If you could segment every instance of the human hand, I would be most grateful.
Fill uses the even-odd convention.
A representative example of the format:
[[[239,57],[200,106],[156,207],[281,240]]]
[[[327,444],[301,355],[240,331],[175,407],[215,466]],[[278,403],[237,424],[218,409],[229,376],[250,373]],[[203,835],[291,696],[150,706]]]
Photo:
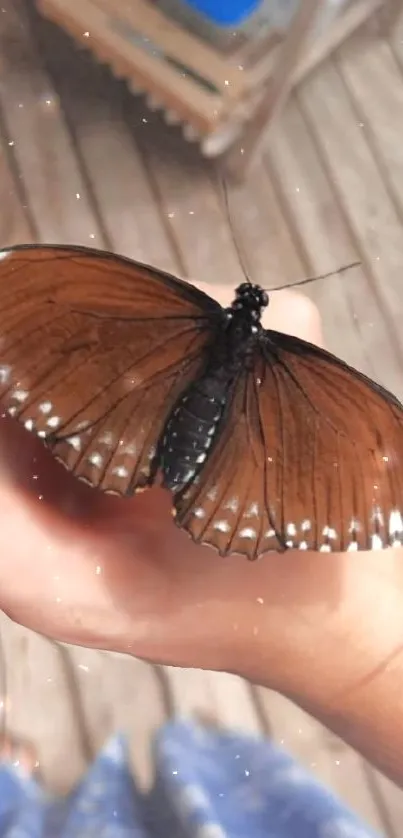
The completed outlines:
[[[400,660],[403,638],[403,555],[401,550],[327,555],[290,551],[285,554],[271,554],[253,565],[237,555],[223,559],[211,548],[196,546],[171,520],[169,495],[157,488],[127,500],[106,496],[78,482],[60,466],[38,440],[7,416],[0,421],[0,607],[17,622],[57,640],[128,653],[161,663],[232,671],[286,693],[366,752],[390,773],[390,741],[403,753],[403,733],[393,711],[393,696],[401,695],[403,669]],[[319,313],[306,298],[289,290],[272,295],[264,325],[291,333],[321,344]],[[215,297],[224,305],[229,302],[230,288],[214,288]],[[403,756],[397,774],[403,778]]]
[[[240,556],[222,559],[211,549],[194,545],[173,523],[170,512],[170,497],[157,488],[127,500],[104,495],[80,483],[56,463],[40,442],[7,416],[0,421],[0,605],[13,619],[53,638],[79,644],[113,649],[164,662],[224,668],[231,665],[222,644],[227,635],[233,645],[235,620],[233,606],[239,611],[241,598],[249,591],[256,604],[261,593],[262,573]],[[288,291],[273,295],[265,323],[321,342],[319,315],[307,298]],[[218,287],[215,295],[224,305],[230,302],[231,289]]]

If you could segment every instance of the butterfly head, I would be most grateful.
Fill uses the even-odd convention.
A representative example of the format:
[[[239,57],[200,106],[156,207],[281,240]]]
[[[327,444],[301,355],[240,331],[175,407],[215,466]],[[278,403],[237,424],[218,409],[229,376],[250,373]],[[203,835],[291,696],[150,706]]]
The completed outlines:
[[[260,321],[263,310],[269,303],[269,297],[265,290],[259,286],[248,282],[243,282],[236,290],[235,299],[231,307],[235,311],[242,310],[250,315],[251,319],[255,321]]]

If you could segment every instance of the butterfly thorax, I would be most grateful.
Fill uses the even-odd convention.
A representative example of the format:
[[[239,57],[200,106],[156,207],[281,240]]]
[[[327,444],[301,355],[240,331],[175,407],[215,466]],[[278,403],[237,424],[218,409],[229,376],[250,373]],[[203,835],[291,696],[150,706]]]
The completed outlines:
[[[160,465],[162,469],[164,485],[172,491],[179,491],[193,480],[205,461],[210,448],[216,440],[238,376],[247,365],[262,329],[261,322],[262,310],[268,303],[267,294],[258,286],[245,283],[238,287],[233,304],[223,312],[223,321],[218,329],[203,373],[183,394],[176,405],[166,425],[164,437],[160,445]]]

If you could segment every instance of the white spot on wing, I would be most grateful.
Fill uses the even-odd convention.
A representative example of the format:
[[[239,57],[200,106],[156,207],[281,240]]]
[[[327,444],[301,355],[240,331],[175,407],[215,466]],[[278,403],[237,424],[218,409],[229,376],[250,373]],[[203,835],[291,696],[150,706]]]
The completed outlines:
[[[123,455],[135,456],[137,452],[137,448],[135,444],[134,443],[130,443],[126,445],[125,446],[123,440],[119,440],[119,445],[122,449],[120,453],[125,454]]]
[[[205,510],[201,507],[197,507],[196,509],[195,507],[193,514],[194,514],[196,518],[200,519],[204,518],[206,514]]]
[[[252,539],[256,539],[257,535],[256,531],[254,528],[248,527],[244,527],[246,528],[241,529],[238,535],[242,538]]]
[[[28,391],[21,389],[16,389],[12,394],[12,398],[21,403],[25,401],[28,397],[29,394]]]
[[[216,521],[214,524],[214,529],[221,532],[225,533],[229,532],[231,528],[229,522],[226,520],[221,519],[221,520]]]
[[[129,476],[129,474],[128,470],[125,466],[121,465],[113,468],[112,473],[114,475],[121,478],[125,478]]]
[[[328,526],[325,526],[322,531],[323,536],[333,540],[336,539],[336,531],[332,528]]]
[[[47,400],[43,402],[39,405],[39,409],[42,413],[46,415],[51,412],[52,408],[52,402]]]
[[[93,452],[88,458],[89,462],[96,467],[101,467],[103,462],[103,458],[101,454],[98,452]]]
[[[79,435],[75,435],[66,439],[66,442],[78,452],[81,450],[81,439]]]
[[[349,552],[353,552],[358,550],[358,545],[356,541],[351,541],[347,547],[347,551]]]
[[[91,424],[89,420],[82,420],[77,424],[76,429],[78,431],[84,431],[88,429],[90,425]]]
[[[0,365],[0,384],[6,384],[9,379],[11,371],[11,369],[9,365]]]
[[[401,513],[397,510],[393,510],[390,514],[389,521],[389,531],[390,535],[401,534],[403,531],[403,522]]]
[[[11,255],[12,251],[0,250],[0,261],[4,261],[6,259]]]
[[[350,523],[349,529],[349,533],[358,532],[359,532],[361,528],[360,525],[359,521],[357,519],[353,518]]]
[[[250,517],[257,516],[259,513],[259,507],[257,503],[253,502],[250,506],[248,510],[246,512],[244,517]]]
[[[380,526],[384,526],[384,517],[380,507],[374,507],[373,511],[371,516],[373,521]]]
[[[233,512],[234,513],[236,513],[239,507],[239,499],[235,497],[234,497],[225,503],[224,508]]]
[[[24,423],[24,427],[29,431],[33,431],[34,427],[34,421],[31,419],[27,419]]]
[[[47,425],[52,428],[56,428],[60,425],[61,419],[60,417],[56,416],[51,416],[47,421]]]

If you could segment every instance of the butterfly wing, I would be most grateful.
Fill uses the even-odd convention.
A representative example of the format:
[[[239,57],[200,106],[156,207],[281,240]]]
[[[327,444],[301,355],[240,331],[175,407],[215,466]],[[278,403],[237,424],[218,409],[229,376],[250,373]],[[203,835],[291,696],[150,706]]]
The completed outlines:
[[[253,367],[239,376],[221,433],[198,482],[176,499],[178,523],[197,540],[214,545],[223,554],[238,552],[254,558],[271,549],[280,550],[292,547],[328,551],[382,548],[403,542],[403,408],[392,395],[327,352],[293,337],[268,330],[256,349]]]
[[[178,396],[203,367],[207,350],[222,315],[221,307],[206,295],[191,286],[164,273],[117,256],[85,248],[41,246],[24,246],[0,252],[0,397],[8,412],[42,437],[67,468],[92,485],[123,494],[152,480],[152,464],[157,443],[167,418]]]

